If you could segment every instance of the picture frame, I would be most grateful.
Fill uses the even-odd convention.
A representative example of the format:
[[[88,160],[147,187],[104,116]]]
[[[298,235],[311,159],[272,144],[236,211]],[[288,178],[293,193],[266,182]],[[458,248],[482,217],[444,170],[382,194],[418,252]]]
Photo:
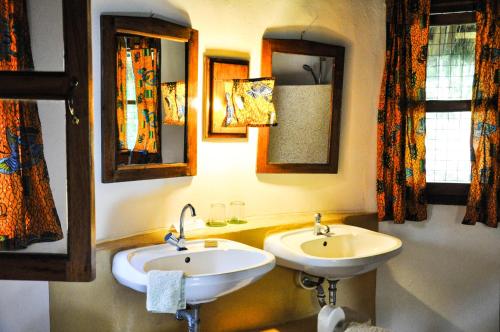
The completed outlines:
[[[204,136],[205,139],[221,138],[247,138],[248,131],[246,127],[225,127],[222,125],[226,114],[224,92],[224,80],[237,79],[245,79],[249,78],[249,61],[244,59],[226,58],[205,56],[204,65]]]

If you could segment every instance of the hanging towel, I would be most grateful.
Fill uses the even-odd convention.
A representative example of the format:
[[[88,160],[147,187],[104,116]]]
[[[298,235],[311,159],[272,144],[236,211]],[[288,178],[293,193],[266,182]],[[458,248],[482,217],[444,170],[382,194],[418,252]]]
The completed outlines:
[[[152,270],[148,272],[147,297],[147,310],[154,313],[174,313],[178,310],[186,308],[185,289],[185,280],[183,271],[168,271]]]

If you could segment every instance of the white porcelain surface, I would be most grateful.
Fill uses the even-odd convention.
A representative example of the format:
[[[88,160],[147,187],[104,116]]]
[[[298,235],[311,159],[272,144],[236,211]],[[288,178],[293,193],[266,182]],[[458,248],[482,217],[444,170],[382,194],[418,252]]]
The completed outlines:
[[[218,241],[218,248],[204,248],[204,240],[186,241],[187,251],[177,251],[175,247],[169,244],[164,244],[121,251],[114,256],[112,271],[115,278],[123,285],[140,292],[147,292],[147,272],[151,270],[183,270],[186,278],[185,291],[187,303],[192,304],[210,302],[223,295],[233,292],[254,282],[275,267],[275,259],[273,255],[262,250],[233,241],[221,239],[211,239]]]
[[[302,271],[312,275],[335,279],[341,279],[364,273],[374,269],[384,262],[398,254],[402,248],[402,242],[397,238],[388,235],[349,225],[337,224],[330,226],[330,236],[314,235],[312,228],[286,231],[274,234],[266,238],[264,244],[264,249],[274,254],[278,265]]]

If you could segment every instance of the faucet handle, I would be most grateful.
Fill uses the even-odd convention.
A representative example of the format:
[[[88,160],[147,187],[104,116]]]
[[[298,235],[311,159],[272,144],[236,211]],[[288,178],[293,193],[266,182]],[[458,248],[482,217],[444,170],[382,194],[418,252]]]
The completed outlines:
[[[169,242],[174,241],[172,242],[177,243],[179,241],[172,232],[170,232],[164,237],[164,241],[167,242]]]
[[[322,217],[321,213],[316,213],[314,216],[316,224],[317,223],[321,223],[321,217]]]

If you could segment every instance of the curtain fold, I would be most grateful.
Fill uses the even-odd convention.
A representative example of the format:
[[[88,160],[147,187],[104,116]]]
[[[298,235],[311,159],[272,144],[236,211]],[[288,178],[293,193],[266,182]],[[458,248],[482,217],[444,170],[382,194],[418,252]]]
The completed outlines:
[[[185,112],[186,85],[184,81],[179,81],[177,82],[171,82],[161,83],[161,91],[162,101],[163,117],[162,122],[166,125],[181,126],[185,126]]]
[[[475,57],[475,70],[471,106],[472,118],[471,139],[472,147],[471,156],[472,164],[471,181],[466,212],[463,223],[472,225],[480,222],[492,227],[498,227],[499,211],[499,180],[500,136],[498,129],[500,117],[498,113],[500,104],[499,96],[500,64],[500,32],[498,6],[498,0],[478,0],[476,4],[476,21],[477,27]]]
[[[36,102],[4,100],[0,100],[0,249],[8,250],[25,248],[30,244],[35,242],[52,241],[62,239],[63,235],[53,198],[50,186],[48,173],[43,151],[43,146],[41,126]],[[4,37],[0,45],[0,71],[29,71],[34,69],[25,0],[0,0],[0,36]]]
[[[117,78],[117,104],[116,115],[117,119],[118,139],[119,140],[118,145],[119,151],[128,150],[127,137],[127,47],[125,38],[117,38]]]
[[[429,32],[430,0],[387,0],[386,45],[386,59],[378,111],[377,142],[377,199],[379,220],[392,220],[396,223],[402,223],[406,220],[420,221],[427,218],[425,194],[426,181],[425,174],[425,90],[427,49]]]
[[[138,130],[137,139],[134,150],[145,153],[158,153],[158,129],[159,123],[158,116],[157,81],[158,59],[159,53],[155,41],[148,38],[140,38],[132,47],[131,51],[137,99],[138,121]]]

